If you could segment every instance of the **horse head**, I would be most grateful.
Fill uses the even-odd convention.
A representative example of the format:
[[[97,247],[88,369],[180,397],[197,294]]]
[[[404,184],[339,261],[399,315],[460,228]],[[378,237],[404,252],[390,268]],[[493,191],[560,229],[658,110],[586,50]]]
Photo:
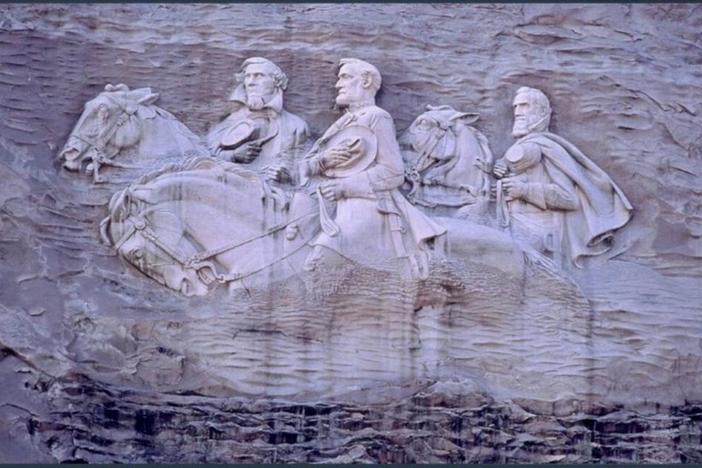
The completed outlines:
[[[80,171],[86,162],[93,161],[97,158],[110,159],[127,149],[134,147],[143,138],[143,120],[155,118],[156,114],[153,104],[160,96],[147,88],[131,90],[124,84],[112,85],[108,84],[103,92],[85,104],[83,112],[58,156],[67,170]]]
[[[113,194],[108,207],[109,215],[99,224],[102,241],[115,249],[116,253],[141,272],[164,286],[188,296],[203,295],[209,291],[208,286],[193,268],[188,267],[183,257],[193,254],[196,250],[187,240],[184,226],[178,217],[170,210],[155,206],[151,206],[137,187],[131,187]],[[148,186],[142,190],[148,191]]]
[[[479,114],[459,112],[449,106],[429,106],[427,111],[417,117],[405,133],[400,137],[400,142],[411,147],[417,156],[416,163],[420,172],[430,166],[433,161],[443,161],[455,157],[457,153],[457,145],[462,128],[471,124],[478,120]]]
[[[478,120],[479,115],[475,113],[460,112],[449,106],[427,106],[427,111],[417,117],[400,139],[401,143],[411,150],[405,153],[406,162],[412,172],[419,175],[426,184],[435,184],[478,192],[484,191],[493,160],[486,137],[470,125]]]

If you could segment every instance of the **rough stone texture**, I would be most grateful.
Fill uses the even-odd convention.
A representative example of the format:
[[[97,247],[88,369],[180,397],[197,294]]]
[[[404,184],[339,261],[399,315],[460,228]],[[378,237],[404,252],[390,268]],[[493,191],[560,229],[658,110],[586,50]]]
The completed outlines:
[[[7,5],[0,14],[0,333],[0,461],[156,461],[305,462],[574,461],[701,462],[700,409],[702,382],[702,196],[699,165],[702,158],[702,6],[684,5]],[[431,102],[482,114],[475,127],[485,134],[498,158],[510,146],[511,96],[521,84],[543,89],[554,108],[552,130],[574,142],[615,180],[636,207],[635,219],[620,233],[631,248],[617,260],[575,276],[582,292],[536,268],[499,289],[500,272],[465,269],[461,291],[424,284],[426,301],[416,290],[401,301],[391,280],[378,295],[378,279],[358,273],[344,284],[317,286],[318,296],[227,297],[224,293],[187,300],[156,285],[119,260],[99,242],[98,227],[110,195],[126,184],[126,177],[96,186],[86,177],[60,170],[56,156],[82,109],[108,82],[151,87],[162,96],[158,103],[200,135],[225,116],[235,71],[244,58],[259,55],[275,60],[291,77],[285,107],[305,118],[317,136],[334,120],[334,66],[341,57],[358,57],[377,65],[385,81],[378,102],[394,116],[400,132]],[[375,305],[340,300],[346,284],[362,284]]]

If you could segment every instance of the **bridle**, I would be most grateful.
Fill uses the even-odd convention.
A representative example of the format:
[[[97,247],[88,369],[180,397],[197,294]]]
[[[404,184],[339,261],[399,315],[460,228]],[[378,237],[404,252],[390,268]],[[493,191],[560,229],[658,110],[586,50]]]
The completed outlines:
[[[89,146],[88,151],[93,150],[90,159],[93,170],[93,182],[97,183],[103,181],[99,174],[99,170],[102,165],[108,165],[113,167],[126,168],[134,168],[131,166],[116,162],[112,159],[116,153],[111,156],[107,156],[105,151],[109,143],[119,129],[128,121],[129,117],[136,112],[136,108],[132,111],[124,106],[115,98],[107,94],[103,95],[119,108],[121,112],[107,130],[98,135],[96,141],[79,134],[74,137]]]
[[[274,234],[285,229],[290,225],[317,213],[315,209],[284,223],[274,226],[261,234],[242,241],[232,242],[213,249],[209,249],[187,256],[176,248],[165,243],[150,226],[148,220],[141,215],[131,216],[122,222],[129,222],[129,228],[112,247],[117,251],[138,232],[146,239],[179,264],[182,268],[195,270],[202,281],[208,286],[215,282],[222,284],[232,281],[240,280],[253,275],[290,257],[306,246],[305,242],[282,257],[252,271],[244,273],[234,273],[224,274],[218,273],[214,264],[211,259],[216,256],[243,246],[255,241]]]

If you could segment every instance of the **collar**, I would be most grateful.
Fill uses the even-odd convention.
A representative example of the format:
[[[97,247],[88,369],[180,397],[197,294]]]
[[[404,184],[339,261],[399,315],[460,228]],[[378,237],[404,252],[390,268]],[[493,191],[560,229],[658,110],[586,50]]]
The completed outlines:
[[[350,113],[354,113],[367,107],[374,106],[375,104],[375,100],[371,98],[366,100],[351,104],[346,107],[346,112]]]

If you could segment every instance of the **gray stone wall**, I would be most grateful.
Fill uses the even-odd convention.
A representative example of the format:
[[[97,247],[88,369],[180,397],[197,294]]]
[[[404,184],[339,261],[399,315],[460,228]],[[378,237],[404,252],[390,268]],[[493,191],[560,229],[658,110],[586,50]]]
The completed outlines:
[[[0,376],[6,391],[0,395],[0,461],[315,461],[325,459],[343,461],[700,461],[699,414],[702,336],[702,168],[702,8],[698,5],[596,5],[442,4],[54,5],[5,5],[0,13],[0,316]],[[553,106],[552,130],[576,144],[622,187],[637,211],[621,234],[628,251],[603,270],[584,272],[579,281],[590,308],[558,297],[546,307],[490,306],[494,283],[473,282],[459,304],[447,305],[433,315],[430,309],[344,323],[342,310],[358,310],[353,303],[324,309],[330,315],[285,316],[275,325],[309,333],[282,335],[254,327],[278,302],[234,303],[223,295],[188,300],[161,289],[117,258],[99,242],[98,225],[110,197],[126,180],[93,186],[89,178],[62,170],[55,157],[87,102],[109,83],[151,87],[161,95],[159,103],[199,135],[223,118],[239,64],[249,56],[265,56],[280,65],[290,78],[285,107],[306,119],[316,137],[339,115],[333,107],[336,64],[342,57],[357,57],[377,65],[384,78],[378,104],[391,113],[400,132],[429,104],[445,104],[482,115],[475,126],[487,136],[498,158],[511,145],[511,98],[520,85],[541,88]],[[251,386],[236,385],[227,369],[228,353],[248,353],[253,361],[290,362],[291,350],[310,350],[319,361],[348,353],[324,340],[350,331],[366,354],[388,349],[389,361],[406,370],[400,382],[364,380],[365,388],[330,403],[311,390],[290,410],[295,393],[271,391],[283,400],[256,400],[256,388],[298,388],[295,380],[250,378]],[[439,402],[446,382],[469,369],[481,378],[452,380],[461,390]],[[448,365],[428,377],[419,370],[429,355]],[[538,386],[545,368],[561,378],[548,394]],[[430,353],[417,360],[395,346],[416,349],[418,336]],[[229,397],[241,397],[243,411],[228,409]],[[169,394],[187,391],[196,396],[172,402]],[[545,322],[554,335],[535,340]],[[520,337],[520,346],[504,345],[504,336]],[[203,454],[197,447],[205,440],[214,450]],[[396,333],[378,347],[385,329]],[[512,383],[521,368],[524,381]]]

